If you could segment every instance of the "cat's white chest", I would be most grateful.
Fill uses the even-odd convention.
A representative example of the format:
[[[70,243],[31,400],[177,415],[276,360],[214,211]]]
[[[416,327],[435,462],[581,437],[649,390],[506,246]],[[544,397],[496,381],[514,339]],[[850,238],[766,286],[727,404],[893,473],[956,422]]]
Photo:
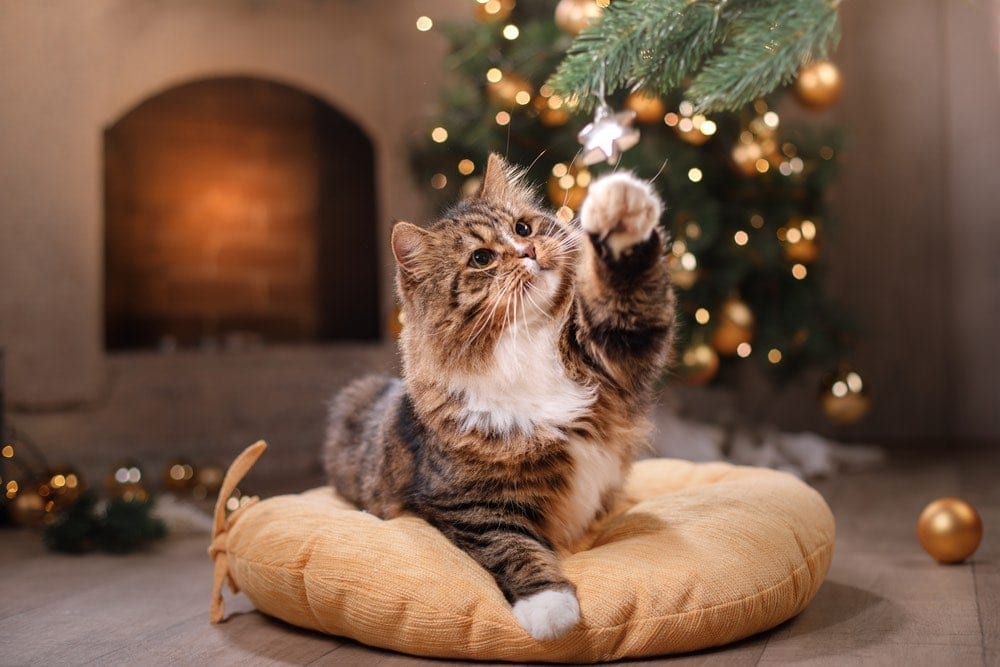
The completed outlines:
[[[493,367],[480,375],[453,378],[450,389],[461,399],[460,422],[465,430],[477,430],[507,435],[532,433],[536,428],[556,428],[569,425],[586,414],[596,397],[595,390],[578,384],[568,378],[562,364],[558,348],[558,329],[554,323],[530,329],[515,327],[507,330],[496,344]]]
[[[623,484],[625,471],[620,458],[599,443],[573,437],[570,441],[569,452],[573,462],[573,469],[565,509],[562,516],[567,542],[572,542],[582,537],[590,524],[602,509],[606,495],[611,491],[619,489]]]

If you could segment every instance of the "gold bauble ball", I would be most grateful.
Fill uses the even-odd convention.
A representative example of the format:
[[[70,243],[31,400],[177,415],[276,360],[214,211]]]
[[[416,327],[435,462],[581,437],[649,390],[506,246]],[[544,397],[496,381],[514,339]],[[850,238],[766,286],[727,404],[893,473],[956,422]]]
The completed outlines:
[[[560,96],[554,95],[547,96],[539,95],[533,100],[533,104],[538,114],[539,120],[542,124],[548,127],[556,127],[564,125],[570,118],[569,107]]]
[[[810,64],[800,69],[795,85],[796,96],[803,105],[815,109],[824,109],[836,103],[842,93],[843,81],[839,70],[831,61],[819,61]]]
[[[43,525],[49,515],[46,509],[52,502],[39,494],[36,488],[22,490],[9,504],[10,515],[14,524],[23,527],[35,527]]]
[[[813,263],[820,255],[819,231],[819,225],[811,219],[792,219],[781,231],[783,252],[786,260],[806,264]]]
[[[856,422],[866,415],[870,408],[870,402],[867,385],[856,370],[845,366],[826,376],[821,383],[820,400],[822,409],[827,418],[837,424],[851,424]]]
[[[626,99],[625,104],[626,108],[635,112],[635,118],[638,122],[648,124],[661,123],[665,114],[665,106],[662,100],[657,96],[652,96],[640,91],[631,93]]]
[[[701,342],[693,344],[682,353],[679,366],[679,374],[684,381],[689,384],[699,386],[706,384],[714,377],[718,370],[720,361],[717,353],[710,345]]]
[[[489,23],[501,21],[507,19],[510,15],[516,3],[514,0],[486,0],[483,2],[476,2],[475,13],[478,20],[485,23]]]
[[[747,177],[755,175],[759,173],[757,168],[758,160],[766,159],[764,149],[760,143],[753,141],[748,143],[742,142],[738,142],[731,151],[731,160],[738,172]]]
[[[735,297],[731,297],[722,303],[718,315],[718,323],[712,335],[711,344],[722,355],[734,355],[741,344],[748,343],[753,339],[755,323],[753,312],[746,303]]]
[[[592,179],[591,172],[584,166],[573,164],[563,170],[558,170],[558,165],[550,176],[547,187],[547,192],[552,205],[558,207],[566,206],[577,212],[586,196],[589,185]]]
[[[193,464],[186,459],[180,458],[168,463],[165,467],[163,477],[164,485],[166,489],[177,494],[186,494],[193,488],[196,483],[196,476],[197,472]]]
[[[574,36],[599,20],[604,10],[596,0],[560,0],[555,9],[555,23],[563,31]]]
[[[982,520],[973,506],[964,500],[953,497],[945,497],[932,502],[925,507],[918,518],[917,527],[918,538],[925,551],[941,563],[958,563],[966,559],[974,553],[981,541],[983,530]]]
[[[533,91],[533,86],[528,80],[516,73],[505,73],[499,81],[487,83],[486,89],[488,98],[494,107],[511,108],[521,105],[517,98],[520,93],[524,93],[523,98],[530,102]]]

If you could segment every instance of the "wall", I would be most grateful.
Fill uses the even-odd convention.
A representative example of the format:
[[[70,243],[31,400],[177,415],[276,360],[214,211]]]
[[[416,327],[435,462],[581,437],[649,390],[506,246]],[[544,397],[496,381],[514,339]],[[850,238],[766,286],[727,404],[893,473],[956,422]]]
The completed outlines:
[[[375,143],[381,238],[386,238],[390,218],[424,218],[424,205],[408,171],[406,149],[411,135],[437,95],[444,44],[437,33],[418,33],[413,22],[419,14],[467,16],[468,4],[457,0],[349,2],[222,0],[217,2],[141,0],[98,0],[83,2],[3,0],[0,4],[0,128],[0,331],[0,344],[6,348],[8,401],[36,406],[60,406],[98,397],[108,377],[102,343],[102,131],[135,105],[158,92],[190,80],[219,75],[249,75],[289,84],[323,99],[359,124]],[[391,306],[390,260],[382,253],[379,262],[383,268],[382,309],[387,314]]]

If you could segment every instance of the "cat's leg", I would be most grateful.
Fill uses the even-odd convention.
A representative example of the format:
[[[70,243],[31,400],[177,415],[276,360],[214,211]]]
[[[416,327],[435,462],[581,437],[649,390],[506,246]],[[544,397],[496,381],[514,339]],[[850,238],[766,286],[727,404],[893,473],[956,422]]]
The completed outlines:
[[[561,573],[556,555],[533,529],[526,524],[511,525],[510,517],[498,516],[489,519],[480,513],[477,519],[444,523],[432,521],[447,536],[492,575],[507,600],[511,603],[513,612],[519,623],[533,638],[541,641],[554,639],[563,635],[580,622],[580,610],[574,587]]]
[[[571,337],[570,348],[583,356],[586,366],[598,366],[620,389],[642,391],[659,372],[667,359],[673,326],[674,304],[665,257],[665,244],[658,223],[663,207],[660,199],[649,184],[626,172],[615,172],[593,182],[581,209],[581,226],[589,240],[584,242],[576,279],[576,297],[567,333]]]

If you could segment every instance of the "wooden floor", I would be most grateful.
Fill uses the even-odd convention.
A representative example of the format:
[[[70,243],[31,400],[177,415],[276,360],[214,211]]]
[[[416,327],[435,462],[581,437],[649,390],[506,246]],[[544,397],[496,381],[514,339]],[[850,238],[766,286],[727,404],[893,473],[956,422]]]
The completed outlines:
[[[726,647],[640,664],[751,665],[788,663],[818,665],[1000,665],[1000,442],[941,457],[930,450],[893,450],[890,465],[878,472],[847,475],[817,485],[831,504],[838,526],[837,548],[829,576],[811,605],[798,617],[769,632]],[[35,533],[0,530],[0,665],[98,664],[103,665],[238,665],[305,664],[405,666],[432,663],[293,628],[255,612],[242,595],[228,599],[229,621],[213,627],[207,619],[211,569],[204,536],[172,536],[150,553],[121,557],[98,555],[71,557],[48,553]],[[982,546],[969,564],[940,567],[922,552],[914,537],[914,522],[925,503],[944,495],[961,495],[978,507],[987,530]]]

